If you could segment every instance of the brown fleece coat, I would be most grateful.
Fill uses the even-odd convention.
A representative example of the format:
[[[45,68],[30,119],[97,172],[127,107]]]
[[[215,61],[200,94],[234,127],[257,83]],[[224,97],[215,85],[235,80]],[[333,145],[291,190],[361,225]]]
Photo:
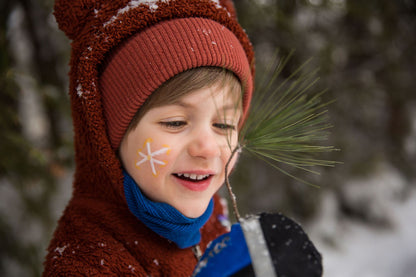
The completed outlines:
[[[212,1],[179,0],[158,2],[158,9],[151,10],[147,5],[133,6],[129,9],[122,9],[128,6],[130,0],[57,0],[55,4],[55,16],[60,27],[72,41],[70,80],[70,95],[74,129],[75,158],[76,166],[73,187],[73,195],[60,220],[50,244],[45,262],[44,276],[99,276],[103,275],[118,276],[190,276],[197,261],[191,248],[181,250],[174,244],[154,233],[140,222],[128,209],[124,195],[122,171],[120,161],[110,143],[103,113],[98,80],[102,63],[107,55],[121,42],[136,32],[163,20],[185,17],[202,17],[215,20],[233,31],[245,49],[249,61],[253,64],[253,54],[251,45],[246,35],[235,19],[235,15],[231,1],[220,1],[222,8]],[[207,243],[226,231],[217,218],[224,212],[216,196],[214,213],[202,229],[201,250],[205,249]]]
[[[120,205],[116,203],[109,203],[105,200],[94,197],[84,196],[86,197],[74,197],[71,201],[59,223],[59,226],[50,245],[45,265],[44,276],[100,276],[104,275],[117,276],[190,276],[196,264],[197,260],[191,248],[180,249],[173,243],[151,231],[132,215],[126,205]],[[217,219],[218,215],[222,212],[221,204],[216,200],[214,213],[202,229],[201,251],[205,250],[207,243],[225,231]]]

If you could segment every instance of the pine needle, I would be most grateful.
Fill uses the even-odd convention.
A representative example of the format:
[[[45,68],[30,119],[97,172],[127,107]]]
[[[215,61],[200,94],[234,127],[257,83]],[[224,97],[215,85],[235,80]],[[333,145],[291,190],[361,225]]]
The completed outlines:
[[[279,84],[277,82],[282,71],[291,55],[279,62],[270,75],[269,80],[263,80],[254,94],[252,108],[243,128],[240,133],[240,147],[250,153],[265,160],[275,167],[280,163],[296,167],[311,172],[307,167],[322,166],[334,166],[336,162],[314,158],[314,154],[335,151],[334,147],[320,145],[328,138],[328,131],[332,126],[328,121],[326,108],[331,102],[322,103],[321,98],[325,91],[313,93],[311,88],[315,85],[318,80],[316,76],[317,70],[304,73],[305,69],[310,61],[303,64],[287,78]]]
[[[332,167],[339,162],[317,158],[319,154],[338,150],[332,146],[323,145],[329,134],[329,130],[332,126],[328,121],[328,115],[327,106],[333,102],[322,102],[322,97],[325,91],[316,92],[312,89],[317,82],[317,70],[307,71],[306,69],[310,62],[309,60],[296,69],[290,76],[282,80],[281,75],[293,53],[290,53],[286,58],[276,59],[269,66],[267,70],[268,74],[264,74],[253,97],[250,113],[240,133],[239,144],[232,152],[231,160],[237,152],[244,151],[265,162],[282,173],[298,181],[317,187],[319,187],[298,177],[283,169],[283,164],[315,175],[320,173],[312,168],[319,166]],[[240,220],[236,202],[228,178],[228,163],[226,169],[226,183],[233,202],[234,211],[239,222]]]

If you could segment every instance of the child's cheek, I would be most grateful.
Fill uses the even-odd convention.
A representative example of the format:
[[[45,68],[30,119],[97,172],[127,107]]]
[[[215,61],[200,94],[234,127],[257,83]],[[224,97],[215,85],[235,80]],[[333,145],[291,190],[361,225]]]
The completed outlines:
[[[231,161],[229,167],[230,171],[233,170],[237,162],[239,157],[239,153],[235,154],[235,155]]]
[[[147,138],[144,142],[142,147],[137,150],[136,154],[137,154],[134,166],[143,174],[150,174],[154,177],[158,177],[163,168],[169,163],[169,156],[171,149],[169,145],[157,142],[154,142],[152,138]]]

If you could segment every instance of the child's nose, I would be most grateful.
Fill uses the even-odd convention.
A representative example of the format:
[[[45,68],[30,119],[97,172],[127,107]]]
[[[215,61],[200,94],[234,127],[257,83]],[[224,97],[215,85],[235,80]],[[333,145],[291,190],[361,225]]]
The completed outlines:
[[[207,159],[209,158],[218,157],[221,155],[221,148],[215,134],[208,131],[196,131],[189,145],[188,150],[189,154],[194,157],[199,157]]]

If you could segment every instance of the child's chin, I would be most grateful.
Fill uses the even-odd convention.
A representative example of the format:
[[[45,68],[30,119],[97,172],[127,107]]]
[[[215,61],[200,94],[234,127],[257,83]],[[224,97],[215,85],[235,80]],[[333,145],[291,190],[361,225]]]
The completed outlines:
[[[186,205],[182,205],[187,201],[184,201],[180,207],[177,207],[175,208],[185,216],[189,218],[195,218],[199,217],[206,211],[208,204],[207,202],[206,205],[202,203],[201,199],[199,202],[199,203],[193,205],[191,204],[184,206]]]

